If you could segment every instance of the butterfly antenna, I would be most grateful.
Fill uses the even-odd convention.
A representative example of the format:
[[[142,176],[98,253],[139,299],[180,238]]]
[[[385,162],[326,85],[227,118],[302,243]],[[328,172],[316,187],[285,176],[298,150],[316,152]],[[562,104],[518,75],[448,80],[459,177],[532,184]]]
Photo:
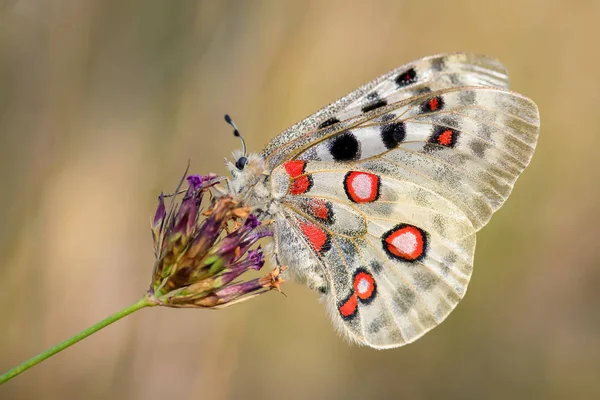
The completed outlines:
[[[227,113],[224,117],[226,122],[234,128],[234,136],[238,137],[241,141],[243,153],[244,157],[247,153],[246,152],[246,145],[244,140],[238,128],[231,118]]]

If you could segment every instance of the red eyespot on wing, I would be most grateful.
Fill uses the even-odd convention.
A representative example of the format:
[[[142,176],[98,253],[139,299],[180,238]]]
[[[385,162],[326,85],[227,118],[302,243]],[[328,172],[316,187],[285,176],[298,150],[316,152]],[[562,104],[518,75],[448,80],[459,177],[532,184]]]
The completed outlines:
[[[312,211],[314,216],[320,219],[327,219],[329,211],[326,206],[326,202],[323,200],[316,200],[311,203],[311,205]]]
[[[356,203],[366,203],[375,201],[379,198],[380,190],[380,180],[378,176],[370,173],[363,172],[351,171],[345,176],[344,183],[344,188],[347,195],[350,200]]]
[[[289,189],[290,193],[294,195],[298,195],[303,194],[309,191],[313,184],[311,175],[301,175],[293,180],[291,185]]]
[[[309,205],[311,214],[316,218],[322,221],[331,223],[333,218],[333,213],[330,204],[326,201],[322,199],[315,199],[310,201]]]
[[[293,178],[296,178],[304,173],[306,162],[302,160],[293,160],[291,161],[285,162],[283,165],[288,175]]]
[[[442,110],[444,107],[444,100],[441,96],[437,96],[432,98],[431,98],[423,103],[422,102],[421,109],[424,112],[430,112]]]
[[[357,307],[357,296],[354,294],[352,294],[339,308],[340,313],[344,319],[349,319],[356,315]]]
[[[369,304],[374,299],[377,292],[375,280],[371,274],[364,268],[360,268],[354,273],[353,284],[353,291],[349,297],[339,305],[338,309],[342,317],[347,320],[352,318],[356,315],[358,308],[358,301],[364,304]]]
[[[433,143],[439,145],[447,147],[453,147],[456,145],[458,137],[460,136],[460,131],[450,128],[442,126],[435,126],[429,139],[429,143]]]
[[[321,228],[315,224],[310,223],[306,222],[300,222],[299,224],[300,228],[305,236],[308,240],[312,247],[317,253],[321,254],[331,248],[330,239],[329,235]]]
[[[382,241],[383,247],[386,252],[391,258],[400,259],[411,262],[419,260],[423,258],[427,249],[427,234],[422,230],[412,225],[404,224],[399,224],[382,236]]]
[[[433,99],[429,100],[429,108],[432,112],[433,111],[437,110],[438,106],[438,99],[436,98],[431,98]]]
[[[437,140],[438,140],[438,143],[445,146],[449,146],[452,142],[452,137],[453,133],[452,130],[448,129],[441,133]]]
[[[355,293],[358,297],[363,303],[367,303],[372,300],[376,292],[376,286],[375,281],[372,275],[362,268],[357,271],[355,275],[353,284]]]

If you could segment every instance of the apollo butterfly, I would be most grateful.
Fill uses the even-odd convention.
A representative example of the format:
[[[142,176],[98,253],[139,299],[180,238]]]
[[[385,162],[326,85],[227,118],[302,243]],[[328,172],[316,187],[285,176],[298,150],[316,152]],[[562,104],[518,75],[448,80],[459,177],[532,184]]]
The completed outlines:
[[[397,347],[412,342],[443,321],[464,296],[472,271],[476,232],[484,226],[509,195],[517,178],[531,160],[537,141],[539,129],[539,110],[531,100],[508,90],[507,71],[498,61],[480,55],[457,53],[426,57],[396,69],[361,87],[286,130],[272,140],[260,154],[234,153],[235,162],[227,162],[233,177],[228,186],[232,195],[248,204],[273,232],[273,256],[277,265],[288,266],[287,274],[322,294],[335,327],[350,340],[379,349]]]

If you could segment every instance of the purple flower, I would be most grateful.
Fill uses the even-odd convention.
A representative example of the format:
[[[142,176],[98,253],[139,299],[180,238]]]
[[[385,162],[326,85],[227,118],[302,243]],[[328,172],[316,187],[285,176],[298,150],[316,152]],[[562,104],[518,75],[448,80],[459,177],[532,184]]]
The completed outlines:
[[[190,190],[194,191],[198,189],[202,186],[204,179],[202,176],[198,175],[192,175],[187,177],[188,184]]]
[[[247,258],[251,264],[253,269],[258,270],[264,265],[264,261],[263,257],[262,250],[259,245],[259,247],[255,250],[250,250],[249,249]]]
[[[261,223],[255,215],[251,214],[250,214],[246,220],[245,225],[247,227],[249,227],[249,229],[253,229],[259,226],[260,226]]]
[[[187,177],[188,188],[184,193],[178,189],[167,211],[165,204],[165,195],[161,194],[152,226],[156,259],[150,294],[157,304],[175,307],[211,307],[228,305],[279,287],[282,281],[279,268],[264,277],[244,282],[236,281],[249,270],[260,270],[265,262],[261,247],[252,248],[260,238],[272,235],[271,230],[261,227],[261,223],[248,207],[214,189],[220,180],[215,174],[205,176],[193,175]]]
[[[153,229],[155,229],[159,227],[162,223],[166,215],[166,211],[163,192],[159,197],[159,204],[156,211],[153,222]]]

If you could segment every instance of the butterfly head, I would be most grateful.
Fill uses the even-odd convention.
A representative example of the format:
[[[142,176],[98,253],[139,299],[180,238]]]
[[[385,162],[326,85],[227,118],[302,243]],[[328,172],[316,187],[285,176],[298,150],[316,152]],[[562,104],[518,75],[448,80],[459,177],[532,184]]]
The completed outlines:
[[[242,145],[242,149],[233,152],[233,162],[226,159],[226,164],[233,178],[232,182],[235,193],[241,193],[244,188],[253,187],[265,175],[264,160],[259,154],[251,153],[248,155],[245,142],[236,125],[228,115],[225,115],[225,121],[234,128],[234,135],[240,139]]]
[[[244,153],[239,150],[232,151],[232,160],[226,158],[226,165],[229,171],[234,178],[257,176],[263,174],[265,170],[264,165],[264,160],[261,155],[254,153]]]
[[[239,150],[237,150],[232,153],[233,160],[226,159],[226,165],[232,176],[232,185],[235,192],[240,193],[246,188],[250,188],[260,181],[262,181],[266,175],[265,171],[264,160],[259,154],[255,153],[246,154]]]

